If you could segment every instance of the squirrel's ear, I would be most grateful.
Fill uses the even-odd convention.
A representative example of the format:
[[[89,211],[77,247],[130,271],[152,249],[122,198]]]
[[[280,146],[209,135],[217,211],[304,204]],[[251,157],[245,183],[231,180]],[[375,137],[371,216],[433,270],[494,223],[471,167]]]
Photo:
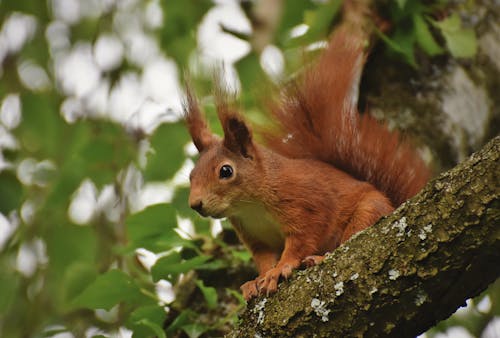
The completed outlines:
[[[225,89],[220,81],[215,81],[214,94],[217,111],[224,133],[223,146],[235,154],[239,154],[247,158],[253,158],[255,151],[254,145],[252,141],[252,132],[241,116],[236,111],[234,104],[234,97]]]
[[[197,101],[190,88],[186,85],[186,100],[184,103],[184,118],[187,124],[188,129],[194,143],[199,152],[201,152],[206,149],[212,145],[214,141],[214,137],[209,128],[204,117],[203,116]]]
[[[221,120],[224,132],[224,139],[223,143],[225,147],[234,153],[240,154],[245,157],[250,158],[254,158],[254,145],[252,141],[252,133],[249,127],[242,118],[237,115],[230,114],[232,115],[225,115]]]

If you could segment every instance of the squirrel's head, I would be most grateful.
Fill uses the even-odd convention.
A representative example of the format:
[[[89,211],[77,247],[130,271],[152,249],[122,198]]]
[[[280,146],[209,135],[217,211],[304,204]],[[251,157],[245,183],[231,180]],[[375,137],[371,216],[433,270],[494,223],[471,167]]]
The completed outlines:
[[[193,141],[200,154],[199,158],[190,175],[190,188],[189,203],[191,207],[203,216],[209,216],[218,218],[231,216],[236,210],[238,204],[251,201],[252,183],[258,175],[257,171],[258,165],[257,149],[252,139],[252,132],[241,116],[219,99],[217,103],[217,111],[224,133],[223,139],[211,133],[207,124],[195,99],[188,90],[187,100],[185,108],[185,119]]]

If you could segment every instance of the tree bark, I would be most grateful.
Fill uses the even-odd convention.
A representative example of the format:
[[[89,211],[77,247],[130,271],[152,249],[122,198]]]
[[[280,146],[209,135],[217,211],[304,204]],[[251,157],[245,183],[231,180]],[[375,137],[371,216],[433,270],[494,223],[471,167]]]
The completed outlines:
[[[448,54],[432,58],[417,51],[418,68],[414,68],[403,62],[400,57],[388,58],[384,44],[377,44],[369,55],[361,84],[361,109],[367,107],[371,114],[385,121],[389,121],[397,130],[404,131],[420,141],[422,152],[439,172],[449,169],[465,159],[471,153],[478,150],[490,139],[500,133],[500,35],[500,7],[497,0],[480,0],[475,2],[473,6],[458,6],[452,9],[460,14],[466,27],[474,29],[477,35],[478,53],[473,59],[455,59]]]
[[[288,281],[281,281],[277,294],[252,300],[242,315],[240,325],[228,337],[414,337],[450,315],[469,298],[475,296],[500,276],[500,160],[500,136],[497,136],[481,150],[456,167],[442,174],[427,185],[423,191],[373,226],[356,235],[336,250],[320,265],[297,273]]]

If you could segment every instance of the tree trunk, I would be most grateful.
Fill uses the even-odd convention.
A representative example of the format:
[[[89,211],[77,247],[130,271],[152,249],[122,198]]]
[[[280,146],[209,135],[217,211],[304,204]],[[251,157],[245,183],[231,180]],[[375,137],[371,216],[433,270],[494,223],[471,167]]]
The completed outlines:
[[[500,275],[500,190],[499,179],[500,135],[488,143],[484,148],[456,167],[442,174],[427,185],[422,192],[373,226],[355,236],[336,250],[320,265],[297,273],[288,281],[282,281],[276,294],[251,301],[241,318],[241,324],[228,337],[306,337],[310,336],[321,337],[413,337],[423,332],[452,313],[469,298],[478,294]]]

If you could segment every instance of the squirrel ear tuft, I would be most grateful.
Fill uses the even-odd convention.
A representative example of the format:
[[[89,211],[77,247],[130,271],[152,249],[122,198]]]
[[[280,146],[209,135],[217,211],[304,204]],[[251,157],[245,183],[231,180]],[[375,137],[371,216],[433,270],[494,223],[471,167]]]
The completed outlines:
[[[221,120],[224,132],[224,146],[228,149],[234,153],[241,154],[243,157],[252,158],[254,157],[254,146],[252,140],[252,134],[250,129],[243,119],[237,115],[230,114],[232,115],[227,115]]]
[[[212,145],[214,141],[214,137],[211,132],[201,111],[197,100],[193,94],[191,89],[187,84],[186,89],[186,99],[184,103],[184,118],[186,122],[189,132],[195,145],[199,152],[201,152],[206,149]]]
[[[223,88],[219,82],[216,82],[215,91],[215,97],[218,116],[224,132],[223,146],[235,154],[239,154],[247,158],[254,158],[254,145],[252,141],[252,134],[251,130],[242,117],[237,112],[235,107],[234,98]]]

